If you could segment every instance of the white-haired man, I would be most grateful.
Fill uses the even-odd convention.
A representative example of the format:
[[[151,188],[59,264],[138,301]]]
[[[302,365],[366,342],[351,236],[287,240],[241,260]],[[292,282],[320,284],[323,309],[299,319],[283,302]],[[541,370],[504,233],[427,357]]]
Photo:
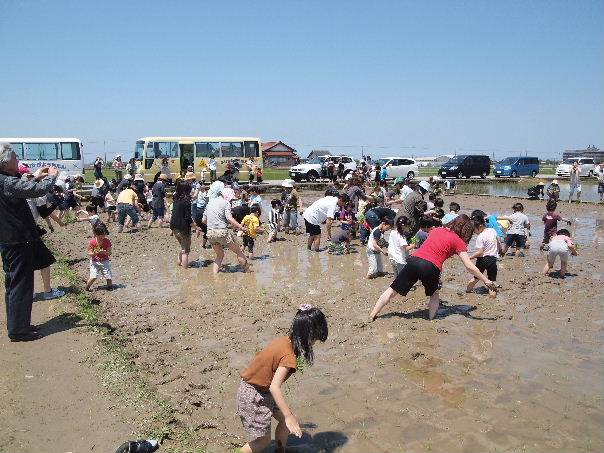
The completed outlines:
[[[27,203],[26,199],[44,196],[51,190],[58,174],[58,169],[54,167],[46,167],[37,171],[32,180],[24,180],[19,177],[17,156],[9,143],[0,143],[0,247],[5,275],[5,296],[8,336],[11,341],[31,341],[40,338],[36,328],[31,325],[31,314],[34,290],[34,270],[47,267],[54,261],[54,257],[41,240],[40,232]]]

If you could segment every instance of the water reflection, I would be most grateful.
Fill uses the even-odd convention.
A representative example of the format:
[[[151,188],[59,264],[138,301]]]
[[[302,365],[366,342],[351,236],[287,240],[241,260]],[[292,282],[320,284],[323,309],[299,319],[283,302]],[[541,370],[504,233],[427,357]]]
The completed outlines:
[[[539,181],[530,179],[532,180],[527,180],[504,182],[466,182],[462,181],[458,183],[459,188],[459,192],[464,193],[481,194],[497,196],[508,196],[527,197],[527,190],[530,186],[534,185]],[[585,201],[599,201],[599,195],[597,192],[597,183],[594,181],[588,181],[582,180],[582,190],[581,199]],[[567,200],[570,187],[568,181],[559,181],[559,185],[561,190],[560,197],[561,200]],[[549,181],[545,181],[547,189]]]

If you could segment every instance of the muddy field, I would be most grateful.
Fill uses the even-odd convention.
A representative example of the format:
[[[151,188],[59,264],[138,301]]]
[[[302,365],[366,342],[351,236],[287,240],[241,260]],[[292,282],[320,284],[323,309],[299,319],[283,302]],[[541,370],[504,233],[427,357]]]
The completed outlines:
[[[505,257],[500,263],[498,283],[503,287],[496,300],[484,295],[463,293],[468,277],[456,259],[448,261],[443,276],[443,308],[435,321],[428,321],[422,288],[387,308],[372,325],[363,323],[380,293],[389,285],[393,276],[367,281],[365,249],[357,244],[350,255],[336,256],[306,252],[304,235],[290,236],[274,245],[258,239],[253,274],[240,273],[233,255],[227,254],[228,271],[215,276],[211,272],[212,250],[202,250],[200,240],[193,241],[194,268],[184,270],[175,266],[177,245],[168,228],[118,235],[110,224],[115,281],[121,287],[112,293],[100,288],[93,293],[105,317],[160,394],[173,402],[183,423],[192,427],[211,451],[229,451],[246,439],[233,405],[240,372],[256,351],[276,335],[285,333],[299,303],[310,302],[320,307],[328,316],[330,332],[327,342],[316,346],[316,365],[294,375],[287,383],[286,396],[305,427],[303,439],[290,439],[291,451],[408,452],[604,451],[604,342],[603,285],[604,208],[594,205],[561,205],[561,215],[575,219],[572,229],[580,245],[579,256],[570,261],[571,276],[564,280],[540,275],[545,260],[537,248],[542,236],[543,202],[524,203],[534,226],[530,249],[524,258]],[[88,272],[85,245],[91,227],[80,222],[59,230],[48,238],[64,255],[74,258],[76,268],[84,279]],[[459,201],[464,212],[477,208],[493,213],[511,213],[511,199],[457,196],[445,199]],[[319,194],[303,194],[307,203]]]

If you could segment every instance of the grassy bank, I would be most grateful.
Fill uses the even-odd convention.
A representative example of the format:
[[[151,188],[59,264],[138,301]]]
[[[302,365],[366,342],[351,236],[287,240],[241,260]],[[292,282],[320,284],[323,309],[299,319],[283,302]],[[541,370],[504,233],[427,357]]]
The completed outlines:
[[[91,333],[97,337],[96,351],[89,360],[96,367],[101,383],[119,403],[129,408],[134,418],[129,422],[138,427],[137,437],[157,439],[161,442],[171,440],[162,450],[167,452],[198,453],[209,453],[205,447],[198,447],[202,442],[193,427],[185,426],[175,418],[175,410],[168,401],[160,397],[151,386],[124,345],[112,335],[113,327],[103,321],[98,307],[99,301],[94,299],[83,287],[83,282],[73,267],[72,261],[59,253],[56,248],[51,247],[57,261],[53,266],[53,273],[69,288],[64,301],[75,306],[77,311],[75,321],[88,328]]]

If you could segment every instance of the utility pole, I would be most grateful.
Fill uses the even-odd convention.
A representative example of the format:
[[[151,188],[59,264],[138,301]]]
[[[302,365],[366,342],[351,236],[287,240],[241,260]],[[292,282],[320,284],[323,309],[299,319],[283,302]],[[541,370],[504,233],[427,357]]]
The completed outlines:
[[[104,156],[104,160],[105,164],[107,161],[106,146],[106,142],[107,141],[103,140],[103,148]]]

